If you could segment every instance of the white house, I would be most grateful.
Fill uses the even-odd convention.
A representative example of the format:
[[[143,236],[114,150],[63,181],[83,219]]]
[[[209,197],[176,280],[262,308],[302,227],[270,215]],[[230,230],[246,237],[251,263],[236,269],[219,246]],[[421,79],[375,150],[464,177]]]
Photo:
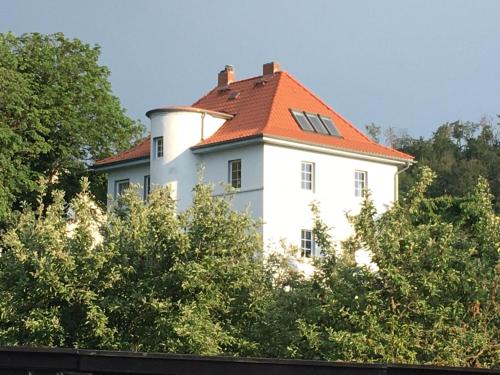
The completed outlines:
[[[142,184],[145,197],[153,185],[170,185],[180,210],[189,206],[199,167],[203,164],[205,181],[214,183],[225,182],[237,189],[234,200],[235,209],[244,209],[249,205],[253,215],[263,220],[262,234],[266,247],[276,248],[281,241],[300,247],[304,258],[318,255],[312,236],[312,217],[309,205],[312,201],[318,202],[325,222],[333,228],[331,234],[336,241],[344,239],[352,232],[345,213],[358,211],[366,189],[370,190],[377,209],[383,212],[398,196],[398,173],[413,162],[411,156],[374,142],[275,63],[263,64],[262,75],[237,81],[233,67],[227,66],[219,73],[217,86],[191,106],[181,106],[157,108],[146,112],[151,121],[151,135],[132,149],[96,162],[95,170],[108,172],[108,195],[115,197],[131,183]]]

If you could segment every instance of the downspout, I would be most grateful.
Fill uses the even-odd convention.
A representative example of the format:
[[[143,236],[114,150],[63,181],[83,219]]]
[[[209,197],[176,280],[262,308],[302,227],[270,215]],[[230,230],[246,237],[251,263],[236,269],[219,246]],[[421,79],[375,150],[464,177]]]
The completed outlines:
[[[202,112],[201,117],[201,141],[205,140],[204,139],[204,121],[206,113],[204,112]]]
[[[408,161],[403,169],[397,171],[394,176],[394,202],[397,202],[399,198],[399,174],[400,174],[408,169],[412,164],[412,162]]]

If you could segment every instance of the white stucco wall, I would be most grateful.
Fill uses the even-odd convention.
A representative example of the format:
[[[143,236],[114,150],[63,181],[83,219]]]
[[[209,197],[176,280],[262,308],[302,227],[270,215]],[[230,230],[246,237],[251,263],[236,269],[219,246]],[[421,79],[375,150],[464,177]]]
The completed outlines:
[[[282,242],[286,245],[300,246],[301,229],[312,229],[311,202],[318,202],[322,218],[332,230],[330,234],[336,242],[342,241],[352,234],[352,228],[346,217],[346,213],[357,214],[363,199],[355,196],[355,170],[366,171],[369,189],[378,212],[383,212],[392,204],[395,196],[395,177],[398,163],[350,153],[341,155],[342,151],[328,149],[285,141],[266,139],[219,145],[211,148],[192,150],[193,146],[214,133],[224,123],[225,119],[194,111],[168,110],[151,113],[151,157],[148,164],[116,166],[108,170],[108,194],[114,198],[116,181],[126,179],[132,184],[142,185],[146,175],[150,175],[151,187],[168,185],[173,187],[178,210],[184,210],[192,204],[192,189],[198,181],[198,170],[203,166],[203,181],[215,184],[214,195],[221,195],[229,182],[228,165],[230,160],[241,159],[241,187],[233,195],[233,207],[238,210],[249,209],[253,216],[263,221],[262,232],[265,250],[279,250]],[[302,161],[314,163],[314,191],[302,190],[301,185],[301,165]],[[154,138],[163,136],[164,154],[162,158],[156,158]],[[359,260],[366,262],[362,255]]]
[[[151,151],[150,155],[151,175],[151,187],[169,185],[175,189],[174,197],[177,201],[178,210],[185,210],[192,202],[192,189],[197,181],[197,173],[200,163],[200,158],[189,149],[211,135],[223,124],[225,120],[205,113],[177,110],[173,111],[169,110],[164,112],[160,111],[151,114]],[[158,159],[155,154],[155,145],[154,138],[163,137],[164,156]]]
[[[141,186],[141,190],[140,193],[142,197],[143,190],[142,192],[145,175],[150,175],[149,162],[147,161],[143,163],[138,165],[130,165],[124,164],[118,167],[108,170],[108,181],[107,188],[108,202],[108,206],[111,204],[115,197],[115,185],[116,181],[124,180],[129,179],[130,184],[137,184]]]
[[[286,239],[286,243],[291,245],[300,246],[301,229],[312,229],[312,217],[309,205],[314,201],[318,202],[323,220],[328,226],[332,227],[331,234],[334,240],[342,240],[346,238],[352,233],[352,229],[346,218],[346,213],[358,213],[363,198],[355,197],[354,182],[355,169],[368,172],[368,187],[378,211],[383,212],[394,200],[394,175],[398,169],[395,165],[338,156],[266,144],[264,148],[264,178],[263,213],[264,227],[263,231],[264,241],[272,248],[277,248],[281,239]],[[315,191],[301,189],[301,161],[313,162],[315,166]]]
[[[204,182],[215,183],[214,193],[218,195],[222,194],[224,190],[224,186],[228,184],[228,164],[230,160],[241,159],[242,174],[241,177],[241,188],[233,195],[233,207],[240,211],[245,210],[249,205],[250,211],[255,218],[261,218],[263,215],[263,174],[262,170],[263,162],[263,144],[256,144],[258,145],[247,146],[210,153],[200,155],[200,160],[204,169]]]

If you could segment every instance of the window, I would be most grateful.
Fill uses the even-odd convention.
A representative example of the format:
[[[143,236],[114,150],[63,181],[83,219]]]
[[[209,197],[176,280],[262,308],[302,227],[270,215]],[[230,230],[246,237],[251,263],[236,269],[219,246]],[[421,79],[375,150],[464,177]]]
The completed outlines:
[[[309,190],[313,191],[314,189],[314,163],[308,162],[302,162],[301,165],[301,188],[304,190]]]
[[[150,177],[151,176],[148,175],[144,176],[143,194],[143,199],[146,201],[150,192]]]
[[[313,131],[315,131],[303,112],[297,111],[291,111],[295,119],[301,128],[302,130],[315,132]]]
[[[308,119],[317,133],[328,135],[329,133],[318,116],[319,115],[309,113],[305,113]]]
[[[119,197],[118,196],[122,195],[124,191],[128,188],[129,188],[130,184],[129,179],[123,179],[125,180],[121,180],[115,181],[115,199]]]
[[[362,171],[356,170],[355,173],[355,196],[358,197],[363,197],[366,195],[367,185],[367,173],[366,171]]]
[[[233,160],[229,161],[228,180],[229,184],[234,188],[241,188],[241,159],[236,159],[238,160]]]
[[[155,158],[162,158],[164,154],[163,141],[163,137],[155,137],[154,140],[154,152]]]
[[[313,113],[306,112],[299,110],[290,110],[295,120],[298,124],[302,130],[321,134],[326,135],[341,137],[340,133],[335,125],[333,121],[329,116]]]
[[[327,129],[331,136],[340,136],[340,134],[338,130],[334,124],[331,118],[326,116],[319,116],[321,120]]]
[[[301,256],[304,257],[312,257],[314,254],[314,248],[315,246],[313,238],[313,232],[310,230],[301,229]]]

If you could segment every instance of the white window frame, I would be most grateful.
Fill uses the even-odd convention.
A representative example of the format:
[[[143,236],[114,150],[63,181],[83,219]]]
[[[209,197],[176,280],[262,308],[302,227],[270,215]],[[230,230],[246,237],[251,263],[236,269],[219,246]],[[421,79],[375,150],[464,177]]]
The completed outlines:
[[[155,159],[158,159],[163,158],[164,154],[164,145],[163,136],[159,136],[161,137],[157,137],[153,138],[154,149],[154,153]]]
[[[147,200],[150,193],[150,175],[145,175],[144,177],[143,194],[143,198],[145,202]]]
[[[228,182],[232,188],[240,189],[241,188],[242,178],[242,163],[241,159],[235,159],[233,160],[229,160],[228,163]],[[236,173],[236,176],[234,176],[234,173]]]
[[[311,162],[303,161],[301,163],[301,188],[302,190],[306,190],[314,192],[315,190],[315,163]],[[307,167],[311,167],[309,171],[308,172]]]
[[[301,257],[303,257],[310,258],[315,256],[315,244],[314,240],[313,231],[311,230],[305,229],[301,229],[301,242],[300,246],[301,252]]]
[[[359,170],[355,170],[354,181],[354,193],[356,197],[364,198],[366,195],[367,190],[368,186],[368,172],[366,171]]]
[[[117,180],[115,181],[114,192],[114,196],[116,200],[120,195],[121,195],[123,191],[130,187],[130,180],[128,179],[120,179],[122,180]],[[127,185],[123,188],[119,187],[122,185]]]

